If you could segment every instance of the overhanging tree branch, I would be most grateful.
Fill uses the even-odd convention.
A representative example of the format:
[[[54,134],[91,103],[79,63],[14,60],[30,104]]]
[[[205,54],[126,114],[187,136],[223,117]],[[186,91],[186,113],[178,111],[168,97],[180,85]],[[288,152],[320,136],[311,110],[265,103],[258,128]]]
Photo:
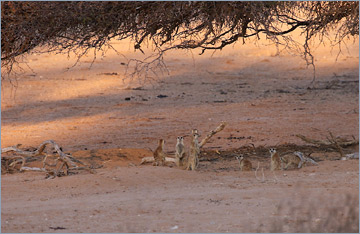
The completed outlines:
[[[115,39],[122,40],[128,38],[133,40],[135,50],[141,50],[141,46],[147,41],[152,41],[157,52],[172,49],[202,49],[202,53],[208,50],[219,50],[242,39],[244,44],[246,38],[259,37],[259,33],[265,33],[269,39],[280,45],[280,39],[286,37],[287,42],[292,40],[290,33],[300,28],[306,35],[304,46],[304,57],[309,63],[313,62],[307,42],[317,35],[321,37],[331,30],[337,30],[336,44],[340,43],[347,36],[357,37],[359,33],[359,2],[355,1],[331,2],[286,2],[282,1],[268,2],[121,2],[22,2],[6,1],[1,3],[1,41],[2,63],[3,69],[11,69],[21,56],[37,52],[50,52],[65,53],[74,52],[80,57],[92,49],[101,50],[111,47],[110,40]]]

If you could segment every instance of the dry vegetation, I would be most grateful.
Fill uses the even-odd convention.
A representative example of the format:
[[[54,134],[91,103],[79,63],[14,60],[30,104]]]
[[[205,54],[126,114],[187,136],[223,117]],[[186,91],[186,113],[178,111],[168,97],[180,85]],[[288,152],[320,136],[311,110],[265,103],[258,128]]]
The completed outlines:
[[[344,194],[341,198],[334,200],[321,199],[317,201],[308,201],[310,198],[302,198],[301,205],[295,205],[289,201],[285,202],[278,207],[277,215],[280,215],[282,218],[274,220],[270,232],[275,233],[291,232],[296,233],[300,232],[307,233],[359,233],[359,202],[358,197]],[[257,231],[261,233],[261,230]]]
[[[108,42],[113,38],[120,40],[128,38],[134,42],[134,49],[142,51],[142,46],[148,42],[153,43],[155,53],[144,60],[129,60],[128,63],[135,63],[135,68],[130,74],[134,75],[145,74],[145,79],[149,74],[156,75],[158,70],[166,71],[166,67],[163,61],[164,52],[174,49],[192,49],[199,48],[202,52],[219,50],[238,41],[245,43],[248,38],[258,39],[264,35],[282,48],[294,50],[303,55],[308,64],[313,64],[314,60],[310,50],[309,44],[311,39],[317,37],[321,43],[324,37],[330,37],[328,33],[333,29],[337,32],[334,37],[330,39],[334,45],[339,45],[347,37],[357,37],[359,32],[359,3],[355,1],[329,2],[282,2],[277,2],[2,2],[1,23],[1,45],[3,73],[2,77],[12,71],[13,65],[17,63],[23,55],[36,52],[76,53],[79,58],[93,50],[95,60],[96,54],[103,52],[112,47]],[[289,33],[297,29],[305,36],[304,41],[295,41]]]

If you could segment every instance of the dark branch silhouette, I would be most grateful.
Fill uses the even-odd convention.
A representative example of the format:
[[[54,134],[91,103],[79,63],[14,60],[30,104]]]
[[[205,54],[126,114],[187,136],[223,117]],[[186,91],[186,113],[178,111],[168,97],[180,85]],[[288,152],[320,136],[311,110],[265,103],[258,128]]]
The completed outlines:
[[[242,39],[244,44],[246,38],[254,37],[259,38],[262,34],[279,45],[280,39],[286,36],[287,46],[292,47],[289,42],[293,42],[289,33],[300,28],[306,40],[302,43],[304,52],[303,56],[309,65],[314,63],[309,46],[310,39],[318,35],[321,40],[330,30],[335,30],[336,34],[333,44],[340,44],[345,37],[356,37],[359,33],[359,1],[317,2],[242,2],[128,2],[19,2],[9,1],[1,3],[1,38],[2,66],[5,72],[11,72],[13,66],[24,55],[36,52],[76,53],[79,58],[93,49],[100,51],[112,47],[109,43],[111,39],[122,40],[128,38],[134,42],[134,49],[142,51],[142,45],[147,42],[153,42],[161,60],[164,52],[171,49],[202,49],[202,53],[208,50],[219,50]]]

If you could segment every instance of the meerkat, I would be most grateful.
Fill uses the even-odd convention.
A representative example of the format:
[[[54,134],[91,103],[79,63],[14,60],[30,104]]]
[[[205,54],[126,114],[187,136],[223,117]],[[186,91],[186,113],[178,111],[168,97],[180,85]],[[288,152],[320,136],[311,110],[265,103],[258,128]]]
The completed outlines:
[[[199,134],[198,136],[197,130],[193,130],[191,146],[190,144],[190,150],[188,158],[186,170],[194,170],[197,168],[199,161],[198,154],[199,156],[200,150],[198,139]]]
[[[277,170],[281,170],[282,169],[281,164],[281,160],[279,155],[277,151],[276,150],[271,148],[269,151],[271,155],[271,159],[270,168],[271,171]]]
[[[158,147],[156,149],[153,154],[155,160],[153,164],[155,166],[161,166],[165,164],[165,159],[166,155],[163,151],[164,146],[165,142],[163,139],[159,139],[158,143]]]
[[[175,149],[175,162],[178,167],[179,167],[183,166],[185,153],[185,148],[182,135],[181,137],[180,135],[178,138],[177,136],[177,143]]]
[[[240,166],[240,170],[243,171],[250,171],[252,170],[252,166],[251,162],[247,159],[246,159],[242,156],[238,157],[238,156],[235,157],[238,159]]]
[[[301,168],[303,164],[301,158],[296,155],[292,154],[288,154],[280,158],[284,166],[283,165],[283,169],[287,170],[289,166],[292,166],[297,168]]]
[[[296,151],[295,153],[294,151],[294,155],[295,155],[301,159],[301,165],[304,164],[310,163],[316,165],[318,165],[318,163],[314,161],[315,160],[310,157],[311,153],[306,156],[304,156],[302,152],[300,152]],[[299,167],[300,169],[300,164]]]

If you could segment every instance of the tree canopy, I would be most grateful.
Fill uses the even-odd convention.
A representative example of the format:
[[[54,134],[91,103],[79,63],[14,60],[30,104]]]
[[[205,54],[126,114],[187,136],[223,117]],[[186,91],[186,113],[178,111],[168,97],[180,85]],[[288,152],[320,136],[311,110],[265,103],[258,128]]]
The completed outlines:
[[[2,66],[10,72],[12,67],[19,57],[34,52],[39,48],[44,52],[74,52],[80,57],[85,54],[91,49],[100,50],[111,46],[109,42],[112,38],[120,40],[128,38],[132,39],[134,43],[134,49],[142,51],[142,47],[145,41],[151,41],[155,46],[160,58],[165,51],[173,49],[201,49],[202,53],[209,50],[219,50],[238,41],[245,42],[245,38],[258,38],[262,35],[276,43],[284,43],[289,47],[293,41],[290,33],[295,30],[301,30],[306,39],[301,43],[304,58],[311,64],[313,60],[308,43],[314,37],[319,36],[320,40],[327,36],[329,31],[336,29],[336,36],[333,43],[341,43],[345,37],[357,37],[359,33],[359,1],[351,1],[306,2],[298,1],[248,2],[243,1],[215,2],[188,1],[184,2],[159,1],[149,2],[118,2],[114,1],[104,2],[22,2],[6,1],[1,3],[1,52]]]

